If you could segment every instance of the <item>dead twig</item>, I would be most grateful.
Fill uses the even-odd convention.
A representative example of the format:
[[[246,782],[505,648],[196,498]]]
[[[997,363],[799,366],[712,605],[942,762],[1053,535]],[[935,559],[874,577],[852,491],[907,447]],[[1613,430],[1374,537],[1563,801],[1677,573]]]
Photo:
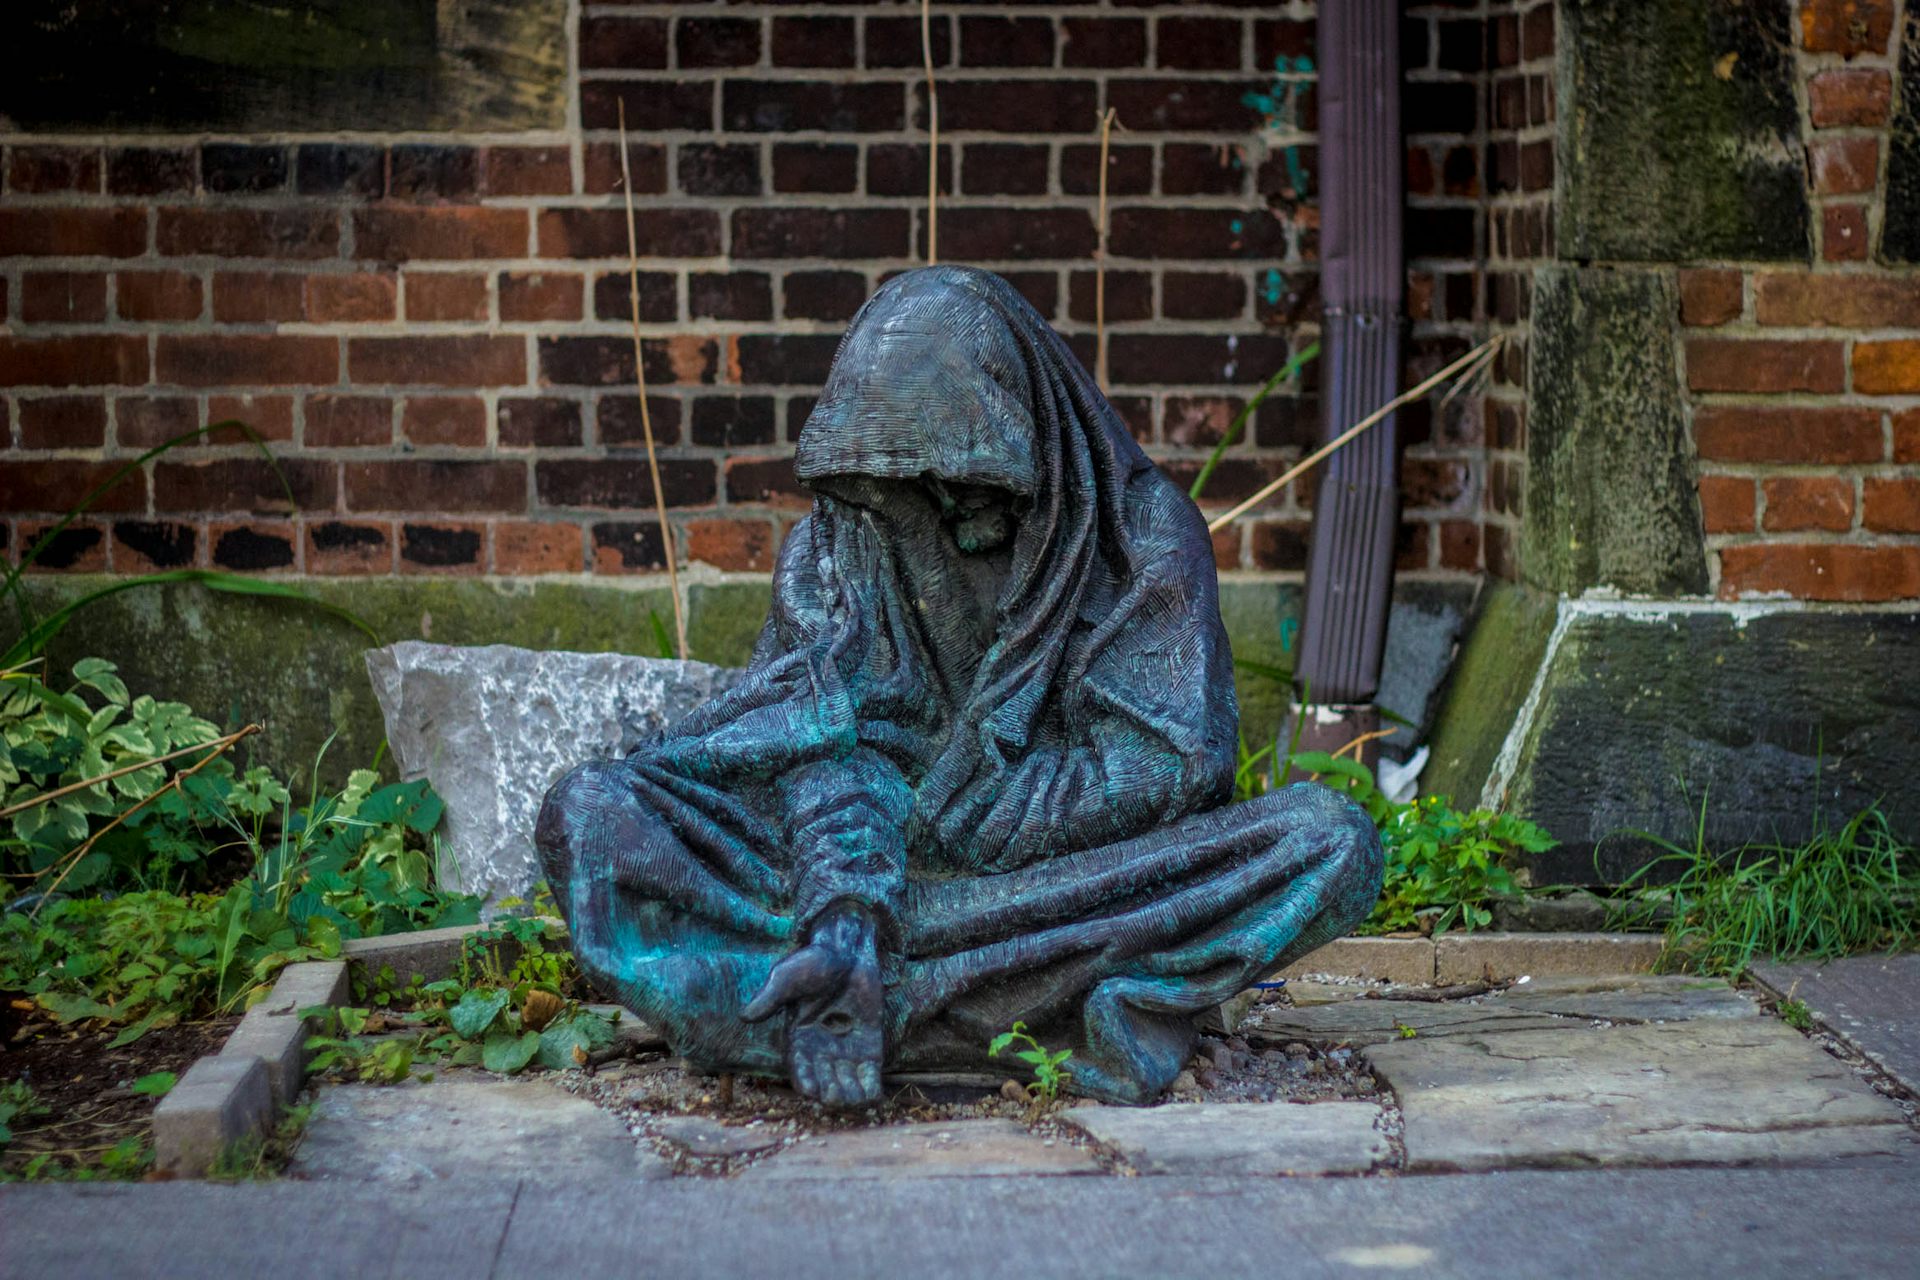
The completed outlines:
[[[1096,381],[1103,393],[1109,388],[1108,350],[1105,329],[1105,278],[1109,224],[1108,213],[1108,174],[1110,135],[1116,119],[1116,109],[1109,107],[1102,117],[1100,136],[1096,262]]]
[[[937,264],[937,199],[938,177],[938,117],[937,92],[932,54],[930,0],[922,0],[921,25],[924,67],[928,98],[929,142],[928,190],[927,265]]]

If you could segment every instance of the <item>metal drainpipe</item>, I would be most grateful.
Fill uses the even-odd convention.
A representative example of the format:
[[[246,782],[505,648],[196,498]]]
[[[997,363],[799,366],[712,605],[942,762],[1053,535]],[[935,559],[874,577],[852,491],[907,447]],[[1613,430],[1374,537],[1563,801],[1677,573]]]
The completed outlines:
[[[1404,283],[1402,228],[1404,161],[1400,129],[1399,7],[1395,0],[1342,0],[1319,8],[1322,293],[1324,298],[1322,396],[1327,439],[1397,394]],[[1391,415],[1330,459],[1317,492],[1295,681],[1321,713],[1308,717],[1301,733],[1301,747],[1331,750],[1378,726],[1377,709],[1370,705],[1378,688],[1390,598],[1398,512],[1396,422]]]

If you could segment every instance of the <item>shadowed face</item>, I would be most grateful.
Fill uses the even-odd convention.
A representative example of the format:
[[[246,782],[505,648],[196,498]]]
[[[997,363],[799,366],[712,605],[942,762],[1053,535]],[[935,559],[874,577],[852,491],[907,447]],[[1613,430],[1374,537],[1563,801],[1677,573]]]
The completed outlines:
[[[1015,495],[993,486],[945,482],[928,475],[923,481],[941,513],[941,520],[963,553],[973,554],[998,550],[1011,541],[1017,524]]]

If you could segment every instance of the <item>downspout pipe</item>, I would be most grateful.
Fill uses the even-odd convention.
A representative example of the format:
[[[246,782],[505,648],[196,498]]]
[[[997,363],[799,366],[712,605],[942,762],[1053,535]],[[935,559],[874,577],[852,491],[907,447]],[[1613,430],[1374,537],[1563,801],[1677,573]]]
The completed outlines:
[[[1343,0],[1319,8],[1322,293],[1324,298],[1322,376],[1323,440],[1392,399],[1398,390],[1404,289],[1402,229],[1404,160],[1400,126],[1399,5],[1393,0]],[[1394,415],[1334,455],[1319,481],[1314,513],[1296,683],[1312,704],[1352,707],[1340,725],[1324,712],[1309,719],[1301,740],[1321,739],[1331,750],[1378,723],[1370,704],[1378,689],[1389,608],[1398,517],[1398,438]]]

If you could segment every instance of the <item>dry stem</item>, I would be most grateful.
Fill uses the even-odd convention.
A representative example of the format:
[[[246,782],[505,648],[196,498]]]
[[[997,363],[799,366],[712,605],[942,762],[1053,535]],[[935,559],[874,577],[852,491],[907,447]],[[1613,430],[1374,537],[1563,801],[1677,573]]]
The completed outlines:
[[[1110,135],[1117,112],[1110,106],[1102,117],[1100,138],[1096,267],[1096,383],[1104,393],[1109,385],[1108,356],[1104,317],[1105,295],[1105,276],[1108,234],[1108,172]]]
[[[927,265],[937,264],[938,106],[931,42],[930,0],[922,0],[921,15],[923,58],[928,98],[929,141],[927,254]]]

